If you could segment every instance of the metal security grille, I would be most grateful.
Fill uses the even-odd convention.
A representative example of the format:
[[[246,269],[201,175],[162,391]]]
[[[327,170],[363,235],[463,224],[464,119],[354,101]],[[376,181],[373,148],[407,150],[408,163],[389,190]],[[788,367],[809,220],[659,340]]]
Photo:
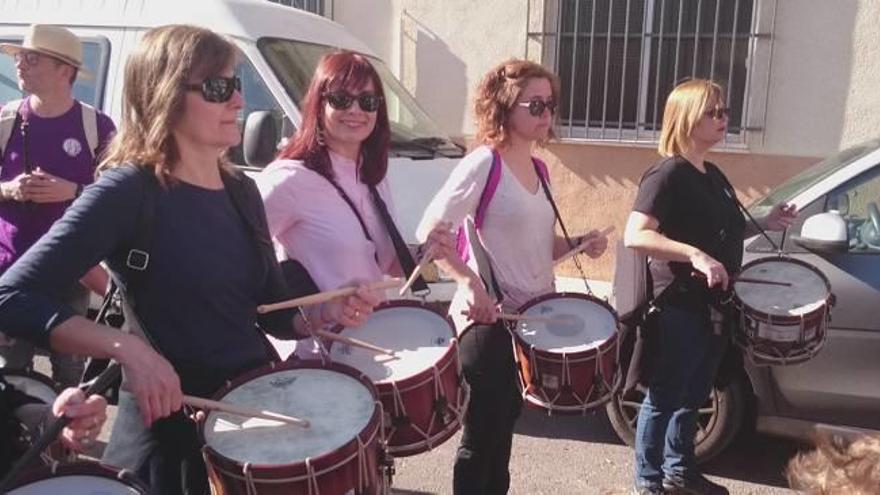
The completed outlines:
[[[269,0],[271,2],[289,6],[320,15],[325,15],[325,4],[324,0]]]
[[[770,39],[769,34],[759,33],[757,27],[771,25],[765,18],[759,23],[759,16],[774,9],[759,10],[760,4],[771,0],[546,0],[542,2],[531,0],[529,6],[529,30],[526,51],[532,59],[537,51],[541,62],[555,70],[560,79],[559,135],[564,138],[624,141],[657,141],[665,99],[673,87],[687,78],[708,78],[719,82],[726,90],[726,103],[732,109],[728,133],[728,141],[742,141],[744,131],[759,130],[764,116],[750,117],[750,102],[759,42]]]

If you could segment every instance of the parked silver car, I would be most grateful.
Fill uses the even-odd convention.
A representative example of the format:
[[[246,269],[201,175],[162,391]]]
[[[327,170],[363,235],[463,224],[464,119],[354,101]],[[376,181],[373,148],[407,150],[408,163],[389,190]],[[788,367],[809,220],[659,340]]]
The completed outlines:
[[[827,342],[817,356],[801,364],[785,366],[756,366],[747,360],[743,371],[725,386],[717,386],[705,407],[701,409],[696,448],[698,460],[703,462],[720,453],[744,427],[754,427],[761,432],[808,441],[815,428],[860,432],[864,430],[880,431],[880,259],[880,138],[840,152],[791,178],[749,208],[753,216],[760,217],[774,204],[784,201],[798,205],[798,218],[786,233],[768,233],[775,244],[781,244],[784,255],[808,263],[821,271],[829,279],[836,301],[828,327]],[[609,418],[619,437],[632,446],[639,403],[614,397],[606,406]],[[777,254],[764,237],[757,236],[746,240],[744,262]],[[815,231],[819,214],[841,218],[839,239],[828,229]]]

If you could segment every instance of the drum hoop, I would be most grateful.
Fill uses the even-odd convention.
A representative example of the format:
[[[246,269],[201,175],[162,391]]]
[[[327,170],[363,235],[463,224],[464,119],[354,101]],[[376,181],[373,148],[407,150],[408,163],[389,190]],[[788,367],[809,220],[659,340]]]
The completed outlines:
[[[36,371],[26,370],[0,369],[0,376],[7,377],[21,377],[35,380],[45,385],[59,395],[63,389],[49,377]]]
[[[833,296],[830,283],[827,277],[816,267],[806,262],[792,257],[779,256],[777,257],[766,257],[753,260],[742,266],[741,273],[747,269],[760,264],[771,262],[784,262],[793,263],[804,267],[819,276],[825,286],[827,293],[821,306],[801,316],[791,316],[770,314],[747,306],[739,297],[735,290],[733,292],[733,301],[738,310],[759,321],[776,325],[786,326],[799,324],[803,320],[810,320],[822,317]]]
[[[265,464],[243,463],[229,458],[219,453],[208,444],[204,444],[203,448],[205,460],[209,463],[212,468],[223,474],[240,481],[247,481],[248,477],[243,474],[244,469],[247,464],[251,473],[250,478],[259,483],[278,484],[300,482],[309,480],[313,475],[316,477],[331,473],[358,458],[362,452],[359,445],[362,432],[368,432],[368,439],[362,443],[368,450],[370,446],[379,441],[382,430],[379,419],[374,414],[366,428],[360,432],[350,441],[333,451],[303,460],[286,464]],[[296,469],[303,465],[304,474],[284,477],[254,478],[266,470],[273,473]],[[315,465],[320,465],[333,458],[339,451],[348,451],[354,449],[344,458],[318,470],[313,469]],[[377,405],[376,411],[382,412],[381,402],[375,401]],[[233,471],[227,466],[235,466],[238,471]],[[211,458],[215,458],[222,463],[211,462]],[[304,467],[308,464],[312,465],[311,469]]]
[[[568,361],[580,359],[580,356],[591,356],[601,350],[603,346],[611,342],[616,341],[617,333],[616,329],[619,324],[619,316],[613,307],[606,301],[591,294],[568,292],[552,292],[533,298],[529,300],[517,309],[517,314],[522,314],[528,309],[537,304],[554,299],[571,298],[584,300],[590,302],[596,303],[608,310],[614,318],[615,324],[615,330],[607,339],[597,346],[579,351],[564,353],[569,356]],[[563,353],[553,352],[538,348],[524,339],[515,331],[510,329],[511,334],[516,343],[527,349],[533,349],[538,355],[545,356],[557,356]],[[469,325],[462,333],[470,329],[474,325]],[[512,324],[510,328],[515,328]]]
[[[452,335],[455,335],[455,326],[453,321],[449,315],[442,312],[425,302],[417,300],[401,299],[385,300],[374,307],[373,313],[383,310],[400,307],[403,308],[417,308],[429,311],[444,320],[447,324],[451,331]],[[335,325],[330,329],[335,333],[342,331],[344,327],[341,325]]]
[[[457,339],[453,338],[453,343],[441,357],[441,358],[430,366],[415,374],[399,381],[389,380],[378,382],[374,382],[380,396],[385,395],[396,386],[400,393],[406,393],[423,387],[434,380],[433,368],[437,368],[440,375],[444,374],[458,359],[458,346]]]
[[[278,363],[271,363],[251,370],[228,382],[212,396],[212,400],[221,401],[223,397],[236,388],[256,378],[280,371],[304,369],[318,369],[339,372],[357,380],[369,390],[376,406],[365,427],[351,440],[333,450],[315,457],[308,458],[312,464],[325,462],[338,452],[356,448],[361,434],[374,429],[381,430],[381,424],[383,409],[376,386],[365,375],[358,370],[342,363],[312,359],[308,360],[288,361]],[[232,459],[216,450],[206,441],[205,430],[207,419],[199,424],[198,432],[199,438],[208,454],[230,465],[243,467],[244,463],[236,459]],[[249,463],[252,468],[271,470],[279,470],[305,464],[305,460],[290,463],[262,464]],[[368,444],[373,441],[375,435],[371,435]]]
[[[130,471],[126,469],[120,469],[98,462],[91,462],[81,461],[67,464],[54,463],[50,466],[44,466],[28,469],[19,476],[14,484],[8,488],[9,491],[24,487],[29,484],[59,477],[70,476],[89,476],[115,480],[146,495],[148,492],[146,486]]]

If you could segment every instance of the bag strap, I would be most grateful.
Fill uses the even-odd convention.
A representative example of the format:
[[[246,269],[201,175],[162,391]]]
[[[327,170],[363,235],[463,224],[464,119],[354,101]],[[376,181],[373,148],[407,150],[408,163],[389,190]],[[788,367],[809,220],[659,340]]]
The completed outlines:
[[[369,186],[371,196],[394,246],[398,260],[404,272],[404,276],[407,276],[415,270],[416,264],[413,257],[395,224],[387,208],[387,206],[374,185]],[[430,290],[426,282],[420,274],[412,285],[412,292],[415,294],[428,294]]]
[[[6,148],[18,121],[19,117],[18,111],[24,100],[22,99],[18,99],[7,102],[0,109],[0,165],[2,162]]]
[[[357,219],[362,229],[364,236],[368,241],[373,242],[373,240],[368,231],[366,224],[358,210],[351,199],[343,189],[331,177],[321,174],[337,191],[341,198],[343,199]],[[374,253],[375,260],[378,265],[378,253]]]
[[[89,150],[93,159],[96,157],[96,152],[99,145],[99,139],[97,123],[97,110],[92,106],[83,102],[79,102],[81,107],[81,114],[84,132]]]

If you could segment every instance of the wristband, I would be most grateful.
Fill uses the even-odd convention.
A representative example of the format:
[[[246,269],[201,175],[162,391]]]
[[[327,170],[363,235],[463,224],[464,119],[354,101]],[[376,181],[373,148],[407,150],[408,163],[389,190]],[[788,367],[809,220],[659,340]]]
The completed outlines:
[[[79,183],[77,183],[76,186],[75,195],[74,193],[74,198],[77,198],[82,194],[83,190],[83,185]]]

